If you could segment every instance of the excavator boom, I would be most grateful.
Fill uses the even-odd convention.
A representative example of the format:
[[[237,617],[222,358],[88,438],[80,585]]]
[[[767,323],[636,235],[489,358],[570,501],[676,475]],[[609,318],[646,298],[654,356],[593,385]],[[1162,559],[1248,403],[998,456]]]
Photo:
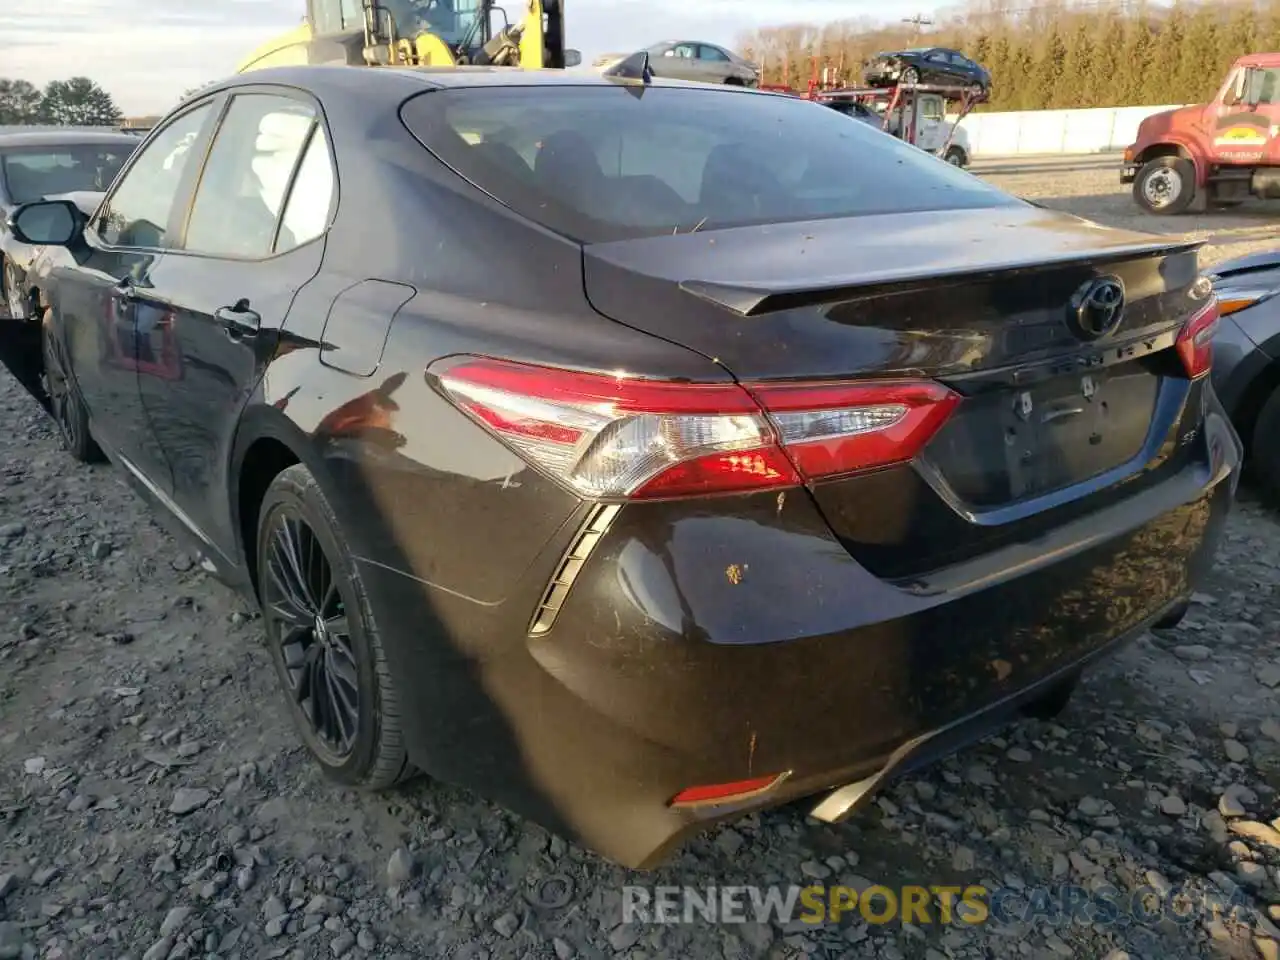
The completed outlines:
[[[308,0],[305,21],[296,29],[262,44],[238,66],[237,73],[279,65],[317,64],[427,66],[493,65],[531,69],[576,67],[581,55],[564,47],[563,0],[507,0],[511,13],[496,0]]]

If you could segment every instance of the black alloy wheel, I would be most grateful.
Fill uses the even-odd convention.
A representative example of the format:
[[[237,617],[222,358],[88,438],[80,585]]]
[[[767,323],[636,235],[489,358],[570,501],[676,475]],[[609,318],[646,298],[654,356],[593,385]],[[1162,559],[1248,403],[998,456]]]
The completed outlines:
[[[322,489],[304,465],[294,465],[277,476],[268,489],[259,513],[257,584],[267,642],[295,724],[305,744],[327,774],[345,784],[373,790],[384,789],[411,775],[400,726],[398,702],[360,576]]]
[[[283,661],[289,692],[306,719],[315,742],[330,763],[338,766],[352,755],[360,725],[360,684],[350,625],[334,573],[314,530],[302,518],[283,510],[276,512],[271,529],[264,582],[264,610]]]
[[[56,424],[62,445],[76,460],[85,463],[101,462],[104,458],[101,450],[93,439],[90,431],[87,413],[68,376],[59,343],[53,333],[49,317],[47,313],[41,329],[41,363],[40,380],[48,411]]]

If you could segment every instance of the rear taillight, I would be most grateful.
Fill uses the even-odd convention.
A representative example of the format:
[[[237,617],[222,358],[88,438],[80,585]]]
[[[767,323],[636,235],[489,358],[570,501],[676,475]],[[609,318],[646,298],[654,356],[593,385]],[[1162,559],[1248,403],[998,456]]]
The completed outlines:
[[[1208,374],[1211,370],[1213,359],[1213,339],[1218,326],[1221,314],[1218,300],[1214,296],[1186,322],[1177,338],[1176,347],[1179,356],[1189,377],[1195,379]]]
[[[484,358],[448,359],[431,372],[440,389],[456,406],[537,467],[585,497],[655,499],[799,485],[803,482],[878,468],[912,459],[938,430],[960,398],[940,384],[928,382],[784,384],[691,384],[584,373]]]

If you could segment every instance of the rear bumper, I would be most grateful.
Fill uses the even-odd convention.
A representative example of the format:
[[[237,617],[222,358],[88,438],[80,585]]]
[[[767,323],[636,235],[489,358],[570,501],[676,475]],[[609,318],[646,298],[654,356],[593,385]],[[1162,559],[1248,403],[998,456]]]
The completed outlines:
[[[685,503],[630,505],[617,513],[580,570],[551,630],[521,641],[529,610],[509,610],[502,640],[479,661],[436,662],[430,676],[413,657],[392,666],[404,688],[411,756],[421,767],[467,786],[628,866],[653,867],[686,838],[718,820],[873,776],[894,776],[953,750],[1009,719],[1019,706],[1127,639],[1190,596],[1210,566],[1235,488],[1241,455],[1238,439],[1213,399],[1198,443],[1204,455],[1160,484],[1055,530],[1037,542],[1019,543],[913,582],[888,582],[869,575],[834,537],[805,492],[746,496],[715,512]],[[668,802],[682,789],[789,773],[779,789],[736,806],[675,810]],[[382,625],[397,645],[428,642],[411,624]],[[377,610],[395,575],[367,569]]]

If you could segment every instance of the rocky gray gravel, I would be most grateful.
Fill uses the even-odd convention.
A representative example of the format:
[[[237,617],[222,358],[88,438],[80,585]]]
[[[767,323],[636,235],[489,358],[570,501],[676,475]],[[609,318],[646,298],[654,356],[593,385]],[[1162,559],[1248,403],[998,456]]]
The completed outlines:
[[[1180,629],[1143,638],[1092,674],[1065,713],[1052,722],[1027,721],[887,790],[868,810],[840,827],[818,824],[793,807],[753,816],[699,839],[650,876],[619,869],[455,788],[420,781],[381,798],[356,795],[321,778],[291,731],[252,613],[154,524],[112,467],[80,468],[58,449],[44,413],[13,379],[0,372],[0,823],[0,959],[175,960],[179,958],[641,958],[1110,958],[1277,957],[1280,945],[1280,517],[1242,495],[1213,575]],[[1079,923],[1044,912],[1004,924],[868,924],[855,913],[829,926],[742,924],[623,925],[623,884],[806,884],[814,881],[855,887],[976,883],[1025,893],[1054,884],[1230,899],[1235,909],[1185,922]]]

